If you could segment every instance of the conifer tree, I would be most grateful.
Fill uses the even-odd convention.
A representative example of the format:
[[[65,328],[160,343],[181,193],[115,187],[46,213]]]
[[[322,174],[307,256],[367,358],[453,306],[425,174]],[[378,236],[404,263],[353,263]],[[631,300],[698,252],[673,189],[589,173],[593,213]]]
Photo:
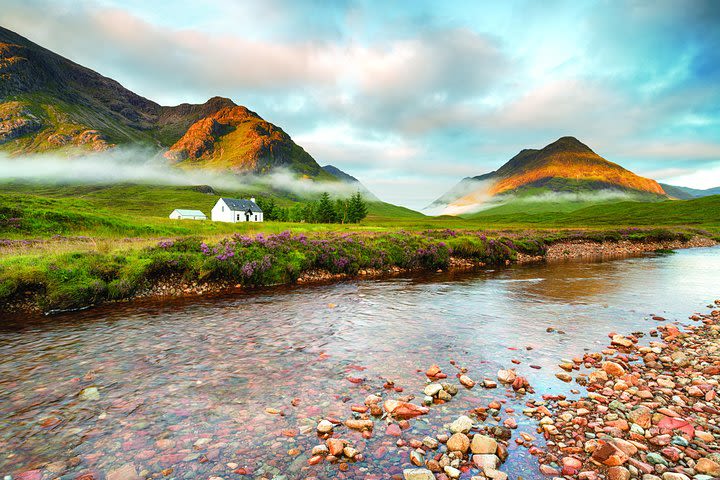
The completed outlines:
[[[349,201],[348,212],[348,221],[354,223],[358,223],[366,217],[368,213],[368,209],[366,203],[363,198],[361,193],[359,191],[352,195]]]
[[[332,202],[328,193],[324,192],[321,196],[318,203],[317,208],[317,221],[320,223],[335,223],[336,219],[336,213],[335,208]]]

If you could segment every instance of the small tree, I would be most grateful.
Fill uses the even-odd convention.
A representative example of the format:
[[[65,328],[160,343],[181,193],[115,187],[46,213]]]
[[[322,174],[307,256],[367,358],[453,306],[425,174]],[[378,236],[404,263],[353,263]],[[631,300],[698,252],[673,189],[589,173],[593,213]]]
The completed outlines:
[[[332,202],[328,193],[324,192],[321,196],[318,203],[316,212],[317,218],[318,223],[335,223],[336,219],[336,213],[335,208]]]
[[[288,212],[288,220],[292,222],[300,222],[305,221],[304,205],[299,203],[293,206]]]
[[[348,221],[354,223],[358,223],[366,217],[368,213],[368,209],[365,201],[363,198],[362,194],[358,191],[350,197],[348,204]]]
[[[319,222],[318,217],[318,208],[316,202],[309,202],[304,205],[302,211],[302,217],[304,222],[311,223],[315,223]]]
[[[343,224],[349,222],[348,216],[349,210],[349,201],[346,199],[337,199],[335,207],[336,213],[336,221]]]
[[[271,197],[267,200],[263,200],[262,198],[258,198],[256,201],[257,204],[263,212],[263,216],[265,220],[273,221],[282,220],[279,218],[280,212],[280,208],[276,204],[274,198]]]

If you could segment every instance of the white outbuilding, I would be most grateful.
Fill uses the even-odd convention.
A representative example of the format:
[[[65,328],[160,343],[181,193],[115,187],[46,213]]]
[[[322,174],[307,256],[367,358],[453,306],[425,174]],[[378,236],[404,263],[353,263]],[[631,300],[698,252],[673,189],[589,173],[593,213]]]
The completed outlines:
[[[211,211],[211,217],[213,221],[218,221],[234,223],[243,222],[263,222],[263,211],[255,202],[255,197],[248,200],[242,199],[220,198]]]
[[[169,216],[170,219],[183,220],[208,220],[205,214],[198,210],[176,209],[171,212]]]

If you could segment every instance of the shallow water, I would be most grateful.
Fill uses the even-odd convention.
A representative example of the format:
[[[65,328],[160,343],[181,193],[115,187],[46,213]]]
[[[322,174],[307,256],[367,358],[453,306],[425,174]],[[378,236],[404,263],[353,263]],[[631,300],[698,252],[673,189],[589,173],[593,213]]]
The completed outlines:
[[[519,266],[495,271],[310,286],[199,300],[115,306],[16,324],[5,320],[0,327],[0,474],[16,474],[37,468],[24,478],[75,478],[86,472],[98,478],[129,462],[149,476],[166,469],[167,478],[241,478],[232,469],[247,468],[250,478],[386,478],[409,466],[409,450],[395,447],[396,438],[385,434],[384,421],[377,421],[373,437],[367,440],[343,427],[336,430],[366,457],[341,473],[335,464],[307,465],[311,447],[318,443],[313,427],[322,416],[349,418],[351,405],[380,390],[386,378],[410,393],[421,394],[425,369],[436,362],[452,377],[455,371],[450,359],[469,369],[468,375],[476,380],[495,378],[497,369],[511,367],[511,359],[522,360],[517,372],[528,377],[538,394],[567,392],[571,387],[554,378],[560,360],[608,345],[607,332],[647,331],[657,325],[651,315],[682,321],[719,296],[720,248],[684,250],[673,255],[590,262],[572,262]],[[533,424],[520,413],[525,400],[509,394],[506,390],[462,389],[448,404],[432,407],[430,414],[413,421],[401,438],[410,439],[443,432],[442,425],[473,408],[497,399],[518,410],[514,415],[522,430],[533,432]],[[535,459],[512,442],[510,458],[501,469],[524,479],[541,478]],[[96,386],[100,398],[84,399],[78,392]],[[281,410],[285,416],[267,414],[266,407]],[[347,380],[348,376],[366,379],[359,386]],[[565,332],[547,333],[548,326]]]

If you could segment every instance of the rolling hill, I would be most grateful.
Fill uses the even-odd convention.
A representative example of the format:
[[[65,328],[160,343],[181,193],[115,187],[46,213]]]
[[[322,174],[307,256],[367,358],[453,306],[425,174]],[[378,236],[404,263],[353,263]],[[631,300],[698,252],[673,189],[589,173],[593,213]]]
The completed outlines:
[[[720,195],[720,187],[716,187],[707,189],[697,189],[686,187],[670,185],[661,183],[661,185],[665,191],[670,197],[683,200],[688,199],[699,198],[712,195]]]
[[[52,52],[9,30],[0,27],[0,151],[15,156],[28,153],[61,152],[69,154],[103,151],[119,145],[140,145],[160,150],[168,149],[167,156],[174,165],[187,169],[196,168],[242,173],[249,172],[262,174],[276,168],[284,168],[303,176],[328,181],[336,181],[335,177],[325,172],[312,157],[279,127],[263,119],[259,115],[227,98],[214,97],[202,104],[182,104],[175,106],[162,106],[127,89],[115,81]]]
[[[626,195],[648,200],[655,200],[668,197],[660,185],[653,180],[641,177],[626,169],[601,157],[574,137],[563,137],[541,149],[524,149],[497,170],[480,176],[465,178],[455,187],[429,205],[427,209],[453,214],[470,213],[495,204],[503,203],[516,198],[547,198],[551,202],[554,194],[564,194],[571,198],[590,193],[602,192],[606,197],[609,192],[617,196]]]

